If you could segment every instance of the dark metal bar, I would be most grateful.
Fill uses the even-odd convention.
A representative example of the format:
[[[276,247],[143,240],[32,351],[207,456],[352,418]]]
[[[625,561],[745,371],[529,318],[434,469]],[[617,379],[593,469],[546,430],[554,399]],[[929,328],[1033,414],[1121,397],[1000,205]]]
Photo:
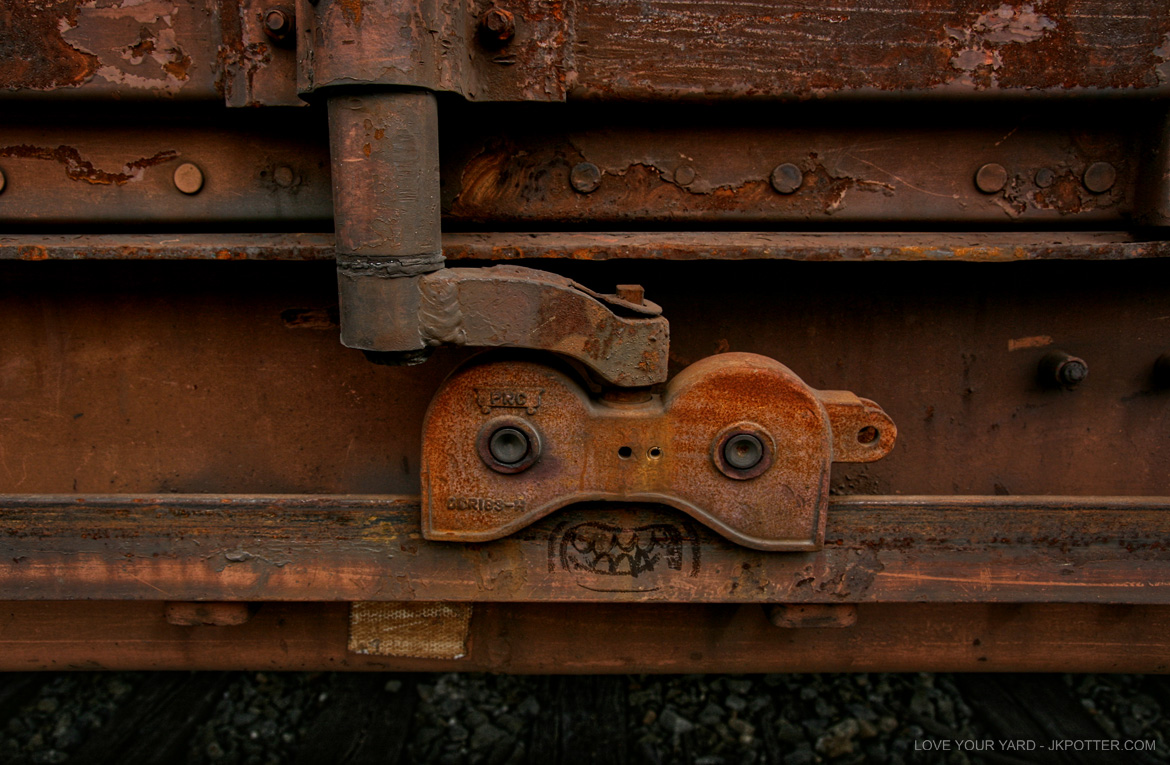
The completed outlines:
[[[500,541],[477,544],[432,543],[420,539],[418,503],[414,498],[177,495],[139,496],[8,495],[0,499],[0,589],[9,600],[364,600],[837,603],[910,602],[1038,602],[1144,604],[1170,603],[1170,533],[1166,532],[1170,498],[996,497],[848,497],[831,502],[823,550],[806,553],[765,553],[733,545],[680,514],[655,508],[605,505],[575,506]],[[584,522],[612,529],[616,547],[609,551],[575,549],[574,528]],[[641,553],[623,558],[616,541]],[[647,529],[671,526],[671,535],[653,535]]]

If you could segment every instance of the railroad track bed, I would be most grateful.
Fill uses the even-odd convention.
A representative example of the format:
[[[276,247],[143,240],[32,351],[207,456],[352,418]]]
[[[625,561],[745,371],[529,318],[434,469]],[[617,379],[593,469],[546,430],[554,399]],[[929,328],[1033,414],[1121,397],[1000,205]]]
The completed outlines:
[[[1170,733],[1170,680],[1150,675],[960,674],[880,674],[625,676],[548,676],[221,672],[0,673],[0,762],[9,763],[451,763],[686,763],[693,765],[756,763],[1112,763],[1166,763]],[[1108,743],[1053,749],[1053,741],[1141,741],[1146,751],[1111,750]],[[1036,749],[1012,748],[1008,741],[1035,742]]]

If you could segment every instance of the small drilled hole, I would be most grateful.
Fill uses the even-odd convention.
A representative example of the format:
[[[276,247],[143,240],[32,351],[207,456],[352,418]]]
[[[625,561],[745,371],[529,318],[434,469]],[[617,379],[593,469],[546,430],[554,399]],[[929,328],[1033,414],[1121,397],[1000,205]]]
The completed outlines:
[[[623,459],[627,459],[631,457],[633,453],[632,447],[627,446],[623,446],[618,449],[618,453],[619,457]]]
[[[660,447],[654,446],[649,449],[647,453],[649,458],[654,459],[658,459],[662,456],[663,452]]]
[[[864,444],[870,444],[874,442],[878,439],[879,433],[875,427],[871,426],[866,426],[859,430],[857,437],[858,442]]]

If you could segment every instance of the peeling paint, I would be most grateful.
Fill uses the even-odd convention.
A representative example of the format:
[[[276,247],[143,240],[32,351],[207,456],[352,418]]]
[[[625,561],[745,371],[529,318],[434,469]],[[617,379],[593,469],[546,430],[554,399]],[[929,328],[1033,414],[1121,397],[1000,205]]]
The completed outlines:
[[[120,171],[112,172],[99,169],[90,161],[84,158],[77,148],[62,145],[52,148],[23,144],[11,146],[0,147],[0,157],[54,161],[64,166],[67,177],[73,180],[98,185],[123,185],[129,182],[141,180],[147,168],[178,158],[179,152],[172,150],[160,151],[151,156],[133,160],[123,165]]]

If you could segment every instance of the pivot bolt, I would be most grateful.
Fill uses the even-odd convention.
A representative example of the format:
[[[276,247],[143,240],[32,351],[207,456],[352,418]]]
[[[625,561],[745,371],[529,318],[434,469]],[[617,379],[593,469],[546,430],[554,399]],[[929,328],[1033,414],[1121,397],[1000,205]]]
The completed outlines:
[[[1088,367],[1084,360],[1062,351],[1053,351],[1042,358],[1039,367],[1041,381],[1052,387],[1059,387],[1069,389],[1073,388],[1083,381],[1088,375]]]
[[[1003,166],[997,163],[987,163],[978,169],[975,176],[975,183],[978,190],[986,194],[992,194],[1000,191],[1005,187],[1007,180],[1007,171]]]
[[[196,194],[202,189],[204,182],[203,174],[201,170],[197,165],[188,162],[180,165],[175,169],[173,176],[173,181],[176,188],[184,194],[192,195]]]
[[[529,442],[526,434],[516,428],[504,427],[494,432],[489,441],[489,449],[493,458],[504,465],[514,465],[520,462],[527,454],[529,450]]]
[[[515,21],[512,13],[501,8],[493,7],[484,13],[481,17],[479,27],[481,40],[490,47],[500,47],[510,42],[515,34]]]
[[[764,455],[764,447],[759,438],[751,434],[742,433],[734,436],[728,440],[723,449],[724,460],[732,467],[739,470],[748,470],[759,464]]]
[[[788,195],[793,193],[799,189],[803,182],[803,171],[793,163],[784,163],[775,167],[770,176],[771,185],[777,193]]]
[[[290,38],[295,28],[295,17],[290,11],[284,8],[277,7],[266,10],[263,17],[265,34],[275,42],[284,42]]]
[[[601,171],[595,164],[588,162],[583,162],[574,166],[571,171],[570,178],[572,187],[579,193],[588,194],[599,188],[601,181]]]

